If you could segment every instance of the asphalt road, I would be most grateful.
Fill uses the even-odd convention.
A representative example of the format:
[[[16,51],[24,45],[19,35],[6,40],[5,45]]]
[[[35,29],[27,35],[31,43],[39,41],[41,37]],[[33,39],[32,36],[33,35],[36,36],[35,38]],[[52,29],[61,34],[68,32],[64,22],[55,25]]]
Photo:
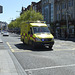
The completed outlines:
[[[30,46],[28,45],[24,45],[20,40],[20,39],[19,35],[14,34],[10,34],[10,36],[2,36],[3,43],[4,44],[0,45],[2,49],[7,48],[7,49],[9,48],[19,62],[27,74],[28,75],[75,75],[75,42],[72,41],[58,40],[55,39],[55,43],[53,47],[53,50],[49,50],[48,48],[42,48],[34,49]]]

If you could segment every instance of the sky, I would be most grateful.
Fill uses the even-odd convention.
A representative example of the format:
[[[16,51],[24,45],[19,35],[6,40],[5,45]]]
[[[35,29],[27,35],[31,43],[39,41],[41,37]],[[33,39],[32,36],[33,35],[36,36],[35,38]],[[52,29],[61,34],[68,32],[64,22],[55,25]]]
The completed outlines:
[[[9,23],[8,24],[12,21],[10,20],[13,20],[20,16],[20,12],[23,5],[23,7],[28,7],[26,6],[31,5],[31,2],[39,2],[41,0],[0,0],[0,5],[3,6],[3,13],[0,13],[0,21],[5,22]],[[18,11],[18,12],[17,13],[17,11]]]

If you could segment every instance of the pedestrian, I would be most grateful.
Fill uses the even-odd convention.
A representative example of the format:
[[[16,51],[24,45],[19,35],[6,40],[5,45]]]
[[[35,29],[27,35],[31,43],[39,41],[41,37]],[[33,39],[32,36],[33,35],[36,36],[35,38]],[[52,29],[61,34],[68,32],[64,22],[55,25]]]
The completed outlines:
[[[56,36],[58,39],[58,31],[56,29]]]

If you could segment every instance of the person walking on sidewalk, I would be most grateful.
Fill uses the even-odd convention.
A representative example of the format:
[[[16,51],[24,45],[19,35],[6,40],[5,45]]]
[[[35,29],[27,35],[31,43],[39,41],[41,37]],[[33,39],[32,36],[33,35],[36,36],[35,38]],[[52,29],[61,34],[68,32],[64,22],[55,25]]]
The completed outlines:
[[[58,35],[58,31],[56,29],[56,38],[60,37]]]

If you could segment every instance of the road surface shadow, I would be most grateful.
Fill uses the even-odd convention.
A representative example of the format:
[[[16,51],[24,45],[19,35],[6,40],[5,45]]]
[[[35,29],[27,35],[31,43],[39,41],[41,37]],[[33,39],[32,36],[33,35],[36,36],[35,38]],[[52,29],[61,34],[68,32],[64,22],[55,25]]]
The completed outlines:
[[[41,47],[43,46],[39,47],[36,47],[35,50],[32,46],[21,43],[17,44],[14,45],[19,49],[25,50],[38,51],[53,51],[53,49],[50,49],[46,47]]]

